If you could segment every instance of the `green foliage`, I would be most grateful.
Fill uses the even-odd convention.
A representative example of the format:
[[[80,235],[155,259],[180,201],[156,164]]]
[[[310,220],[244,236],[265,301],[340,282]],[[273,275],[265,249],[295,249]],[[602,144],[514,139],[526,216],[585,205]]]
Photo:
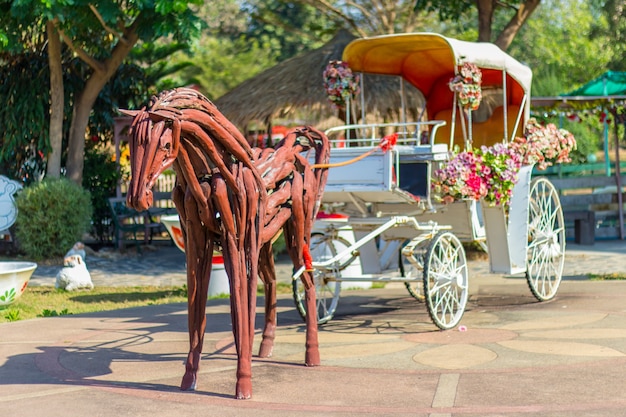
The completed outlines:
[[[567,120],[565,120],[559,125],[572,133],[576,139],[577,147],[571,154],[572,163],[586,163],[588,155],[594,153],[600,149],[602,149],[602,130],[597,126],[593,125],[598,123],[578,122],[574,122]]]
[[[273,51],[279,62],[294,56],[302,52],[322,46],[322,39],[332,36],[344,23],[334,15],[325,15],[319,10],[303,2],[289,2],[282,0],[264,0],[266,1],[251,2],[246,9],[250,15],[250,20],[245,35],[246,40],[251,40]],[[401,20],[401,15],[396,17]],[[363,22],[364,26],[369,22]]]
[[[89,192],[68,179],[47,179],[23,190],[17,197],[18,217],[16,223],[16,236],[19,246],[27,255],[35,260],[62,256],[78,241],[82,240],[83,235],[89,229],[92,212],[92,206]]]
[[[12,309],[5,312],[4,317],[8,322],[13,322],[21,320],[20,319],[20,310],[16,309]]]
[[[475,6],[475,1],[471,0],[416,0],[415,5],[415,10],[434,12],[438,13],[440,20],[456,20],[460,18],[462,14],[466,13],[471,8]]]
[[[608,70],[619,71],[626,71],[626,8],[623,0],[596,0],[599,4],[604,18],[605,18],[609,26],[605,27],[599,26],[594,28],[593,36],[605,36],[611,38],[611,47],[614,51],[607,68]]]
[[[102,241],[108,241],[110,236],[110,230],[111,218],[108,198],[115,196],[116,187],[122,174],[117,170],[117,165],[109,151],[100,147],[95,147],[86,150],[85,159],[85,168],[82,184],[84,188],[90,192],[93,209],[92,224],[92,235]]]
[[[69,315],[73,314],[71,313],[70,313],[68,309],[64,309],[60,311],[62,312],[57,312],[57,310],[54,310],[44,309],[40,315],[37,316],[40,317],[53,317]]]
[[[5,64],[0,66],[0,77],[3,81],[0,85],[0,101],[5,104],[0,107],[0,172],[12,178],[18,178],[26,183],[33,181],[33,176],[37,177],[36,171],[42,169],[42,154],[47,154],[49,147],[49,134],[48,130],[49,118],[47,104],[49,100],[49,77],[47,69],[47,55],[36,53],[28,53],[11,57]]]
[[[80,80],[76,88],[71,88],[71,98],[65,102],[86,108],[94,105],[90,98],[94,92],[99,92],[125,57],[128,50],[125,45],[133,46],[135,42],[152,42],[163,36],[174,42],[187,43],[200,33],[201,23],[191,6],[202,4],[202,0],[155,0],[151,1],[135,0],[96,2],[89,0],[57,0],[53,1],[31,0],[1,2],[2,12],[0,16],[0,32],[7,37],[10,51],[14,53],[29,51],[45,52],[46,24],[51,20],[63,33],[64,51],[79,57],[83,64],[64,70],[64,75],[70,74]],[[32,93],[30,103],[44,110],[38,124],[27,125],[25,132],[40,125],[47,126],[49,95],[34,93],[35,87],[45,84],[34,81],[32,76],[30,86],[20,88],[20,92]],[[70,140],[70,163],[82,156],[82,132],[73,131]],[[70,111],[65,114],[81,119],[72,121],[77,126],[87,125],[85,113]],[[69,174],[79,178],[83,175],[78,168],[70,165],[66,167]],[[14,106],[6,105],[7,110],[17,119],[21,118],[20,112],[15,110]],[[102,135],[103,128],[97,124],[95,129],[91,125],[90,135]],[[127,90],[116,90],[118,97]],[[65,54],[64,63],[72,60]],[[95,111],[91,114],[106,114]],[[42,75],[49,77],[46,70]],[[84,89],[91,90],[84,94]],[[5,125],[0,120],[0,127]],[[109,110],[109,116],[114,112]]]
[[[161,79],[158,85],[160,89],[192,84],[199,85],[203,93],[211,99],[216,99],[244,81],[284,60],[306,51],[319,47],[334,34],[341,25],[340,19],[335,16],[329,16],[302,2],[293,2],[278,0],[242,2],[235,0],[224,0],[215,2],[207,2],[199,9],[198,16],[205,21],[206,27],[200,40],[187,51],[178,53],[171,58],[172,66],[178,64],[184,67],[171,76]]]
[[[593,29],[602,26],[606,27],[606,20],[601,16],[597,16],[589,3],[579,0],[553,0],[539,7],[518,34],[508,50],[510,54],[529,65],[535,75],[533,95],[556,95],[568,92],[605,72],[613,54],[613,44],[607,36],[592,36]],[[553,81],[543,82],[543,77],[558,78],[559,84]],[[551,88],[565,88],[557,92]]]
[[[607,281],[622,280],[626,280],[626,274],[617,272],[617,273],[594,274],[589,274],[589,279],[592,281]]]
[[[242,82],[269,67],[276,64],[276,56],[272,54],[272,49],[254,42],[249,43],[241,39],[233,41],[211,37],[205,37],[191,50],[191,55],[183,54],[176,54],[172,60],[180,63],[193,61],[193,65],[184,68],[160,83],[162,87],[169,88],[182,85],[195,84],[199,85],[202,91],[208,98],[213,100],[218,98]]]

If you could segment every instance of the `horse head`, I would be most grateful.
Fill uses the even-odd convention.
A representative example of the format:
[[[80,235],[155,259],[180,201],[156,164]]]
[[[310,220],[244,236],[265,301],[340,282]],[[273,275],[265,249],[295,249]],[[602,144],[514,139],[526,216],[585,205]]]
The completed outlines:
[[[180,140],[180,130],[177,126],[177,120],[159,113],[143,109],[139,111],[119,110],[125,114],[134,117],[129,135],[131,178],[127,194],[127,205],[135,210],[142,211],[147,209],[153,204],[153,196],[152,189],[159,175],[172,165],[178,154],[178,148]]]

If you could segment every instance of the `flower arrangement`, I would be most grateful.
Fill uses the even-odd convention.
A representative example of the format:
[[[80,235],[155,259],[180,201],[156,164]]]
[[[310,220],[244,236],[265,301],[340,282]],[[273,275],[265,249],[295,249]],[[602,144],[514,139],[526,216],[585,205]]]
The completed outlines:
[[[450,203],[458,199],[472,199],[477,200],[482,199],[491,205],[509,205],[513,188],[517,180],[517,174],[521,165],[521,157],[512,148],[499,143],[489,147],[484,146],[479,149],[458,153],[442,168],[435,171],[432,186],[436,198],[445,203]]]
[[[333,105],[339,108],[343,108],[348,100],[354,98],[359,92],[359,84],[360,78],[358,74],[353,74],[347,63],[342,61],[330,61],[323,73],[323,85],[329,99]]]
[[[523,164],[536,164],[537,167],[542,170],[556,163],[565,163],[571,161],[569,155],[572,150],[576,149],[576,141],[573,135],[567,130],[558,128],[552,123],[543,126],[535,119],[531,117],[526,124],[524,137],[516,137],[510,145],[513,149],[523,157]]]
[[[470,110],[476,110],[479,108],[482,98],[481,86],[482,84],[482,72],[477,66],[468,62],[466,62],[460,66],[458,74],[449,80],[449,87],[451,91],[457,93],[459,102],[463,108]]]
[[[569,154],[576,146],[575,137],[565,129],[558,129],[553,123],[543,126],[531,117],[525,127],[525,136],[516,138],[509,144],[498,143],[492,146],[458,153],[443,167],[435,171],[432,180],[432,188],[435,199],[444,203],[450,203],[458,199],[482,199],[491,205],[509,206],[513,188],[517,181],[517,175],[521,166],[536,164],[540,170],[552,164],[570,162]]]

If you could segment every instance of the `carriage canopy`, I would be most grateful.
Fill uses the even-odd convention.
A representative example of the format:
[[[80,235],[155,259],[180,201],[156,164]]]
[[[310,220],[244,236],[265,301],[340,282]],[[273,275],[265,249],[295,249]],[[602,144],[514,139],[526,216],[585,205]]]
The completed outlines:
[[[483,90],[503,87],[503,71],[506,76],[506,85],[507,105],[524,106],[527,115],[530,108],[530,93],[532,74],[530,69],[507,54],[495,45],[490,43],[480,43],[457,40],[433,33],[409,33],[389,35],[358,39],[351,42],[344,50],[342,59],[347,62],[352,70],[358,72],[400,76],[420,90],[425,96],[429,114],[437,114],[440,110],[452,108],[453,94],[448,87],[448,81],[458,72],[458,66],[464,62],[471,62],[482,70],[483,82]]]

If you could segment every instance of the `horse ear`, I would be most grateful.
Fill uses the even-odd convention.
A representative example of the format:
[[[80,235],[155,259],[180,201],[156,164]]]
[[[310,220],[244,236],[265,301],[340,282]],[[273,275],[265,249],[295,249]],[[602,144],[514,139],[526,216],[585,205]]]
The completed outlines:
[[[148,113],[150,120],[154,123],[156,123],[167,120],[172,120],[172,118],[168,117],[161,113],[149,111]]]
[[[123,114],[134,118],[139,112],[140,111],[132,110],[118,109],[119,112]]]

